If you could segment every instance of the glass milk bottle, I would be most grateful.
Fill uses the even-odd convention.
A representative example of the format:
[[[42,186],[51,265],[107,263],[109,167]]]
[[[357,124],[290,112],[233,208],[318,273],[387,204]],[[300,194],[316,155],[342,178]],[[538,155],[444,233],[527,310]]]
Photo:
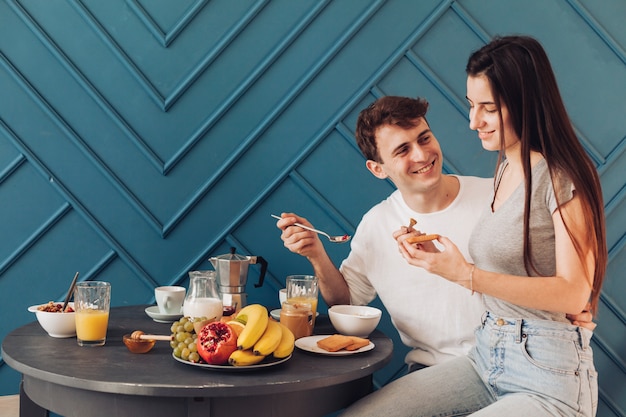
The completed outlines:
[[[195,318],[217,319],[218,320],[222,317],[223,307],[221,299],[217,288],[215,271],[189,271],[188,275],[190,280],[189,289],[183,305],[183,314],[188,317]]]

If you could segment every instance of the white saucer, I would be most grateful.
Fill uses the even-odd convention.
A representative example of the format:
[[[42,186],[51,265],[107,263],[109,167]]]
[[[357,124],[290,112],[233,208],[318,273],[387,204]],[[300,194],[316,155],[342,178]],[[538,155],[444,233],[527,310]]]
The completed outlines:
[[[182,311],[177,314],[164,314],[160,313],[158,306],[150,306],[145,309],[146,314],[150,317],[156,322],[163,323],[171,323],[175,321],[183,316]]]
[[[275,309],[270,311],[270,316],[277,321],[280,321],[280,315],[281,309]],[[320,316],[319,315],[319,312],[316,312],[316,317]]]
[[[280,321],[280,317],[281,309],[275,309],[270,311],[270,316],[277,321]]]

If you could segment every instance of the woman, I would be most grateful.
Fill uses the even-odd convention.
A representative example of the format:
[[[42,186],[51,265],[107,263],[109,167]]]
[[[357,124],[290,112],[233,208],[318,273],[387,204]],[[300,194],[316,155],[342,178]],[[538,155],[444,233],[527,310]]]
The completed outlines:
[[[472,54],[467,65],[467,97],[470,107],[470,128],[476,130],[484,148],[500,154],[495,176],[493,196],[470,238],[470,253],[476,265],[468,263],[449,239],[439,237],[443,252],[431,251],[432,245],[412,245],[404,240],[412,234],[403,229],[395,233],[401,252],[410,264],[421,267],[469,290],[482,292],[487,310],[481,327],[476,330],[476,345],[468,356],[420,371],[395,381],[349,409],[346,415],[427,416],[435,415],[518,416],[533,415],[594,416],[597,404],[597,380],[590,346],[592,331],[570,324],[567,313],[580,313],[589,302],[591,313],[596,310],[607,261],[602,193],[597,172],[577,138],[567,115],[547,56],[539,43],[530,37],[510,36],[496,39]]]

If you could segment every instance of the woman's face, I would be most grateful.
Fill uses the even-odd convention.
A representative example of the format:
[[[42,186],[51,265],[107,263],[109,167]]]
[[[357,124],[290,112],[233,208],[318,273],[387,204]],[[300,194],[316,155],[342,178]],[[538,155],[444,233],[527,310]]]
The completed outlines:
[[[482,143],[483,148],[490,151],[496,151],[500,150],[501,137],[505,138],[505,149],[518,145],[520,141],[513,128],[508,110],[506,106],[502,106],[499,111],[495,103],[489,82],[486,76],[482,75],[467,77],[467,93],[466,97],[470,106],[469,116],[470,120],[470,129],[478,131],[478,136]],[[500,113],[501,111],[503,124],[500,124]]]

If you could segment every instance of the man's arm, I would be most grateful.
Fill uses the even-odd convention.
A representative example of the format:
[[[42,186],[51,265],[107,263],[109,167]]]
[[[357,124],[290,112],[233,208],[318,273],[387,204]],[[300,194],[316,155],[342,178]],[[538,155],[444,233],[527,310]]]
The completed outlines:
[[[314,269],[314,273],[318,277],[321,294],[328,306],[340,304],[350,304],[350,295],[349,288],[345,279],[341,273],[332,262],[325,251],[322,256],[315,258],[309,257],[308,259],[311,263]]]
[[[291,251],[307,258],[313,267],[315,276],[319,278],[320,291],[325,302],[330,306],[337,304],[350,304],[350,295],[348,286],[342,274],[332,262],[329,257],[319,237],[316,233],[306,230],[294,225],[296,222],[313,227],[307,220],[292,213],[283,213],[280,220],[277,221],[277,227],[282,230],[281,237],[285,247]]]

